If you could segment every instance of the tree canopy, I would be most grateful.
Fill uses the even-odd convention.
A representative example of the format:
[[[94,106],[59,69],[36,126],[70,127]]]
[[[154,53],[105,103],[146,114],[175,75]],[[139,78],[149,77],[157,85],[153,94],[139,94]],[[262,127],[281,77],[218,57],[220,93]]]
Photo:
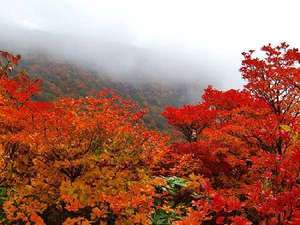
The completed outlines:
[[[220,91],[210,86],[205,90],[201,102],[177,107],[167,107],[162,114],[176,132],[172,138],[160,132],[148,129],[141,119],[147,110],[139,107],[136,103],[122,98],[112,91],[104,90],[94,97],[72,98],[63,97],[51,102],[34,101],[33,96],[41,90],[42,81],[30,79],[25,71],[15,72],[14,68],[19,64],[20,56],[1,51],[0,81],[0,224],[73,225],[101,224],[134,225],[147,224],[204,225],[221,224],[244,225],[256,224],[261,225],[296,225],[300,223],[300,69],[300,52],[284,43],[277,46],[267,45],[262,48],[265,57],[257,58],[253,50],[243,53],[243,59],[240,71],[246,82],[245,87],[241,90]]]

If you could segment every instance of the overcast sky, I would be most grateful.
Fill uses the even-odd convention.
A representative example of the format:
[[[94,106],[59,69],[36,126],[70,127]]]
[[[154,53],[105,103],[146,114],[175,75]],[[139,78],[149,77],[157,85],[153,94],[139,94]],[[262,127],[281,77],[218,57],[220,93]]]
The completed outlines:
[[[174,79],[185,76],[200,81],[209,77],[221,88],[239,88],[242,84],[238,70],[241,62],[241,52],[250,49],[258,49],[264,44],[286,41],[295,47],[300,47],[300,35],[299,20],[300,0],[290,0],[281,1],[273,0],[203,0],[119,0],[34,0],[0,0],[1,5],[0,12],[0,20],[1,24],[21,27],[29,31],[44,31],[62,37],[72,37],[85,43],[99,41],[117,43],[151,51],[151,57],[158,57],[169,58],[169,67],[164,68],[170,74],[174,74]],[[183,66],[180,71],[175,65],[182,62]],[[185,67],[189,72],[182,74]],[[127,52],[123,58],[126,62]]]

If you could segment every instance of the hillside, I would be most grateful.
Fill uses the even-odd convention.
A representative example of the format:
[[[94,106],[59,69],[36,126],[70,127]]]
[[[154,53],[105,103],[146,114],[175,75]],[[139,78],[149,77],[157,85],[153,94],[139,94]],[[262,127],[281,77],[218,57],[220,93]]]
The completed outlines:
[[[111,76],[91,70],[87,68],[69,63],[61,60],[59,61],[47,56],[40,54],[34,54],[30,56],[25,56],[19,68],[26,71],[34,78],[38,78],[43,80],[43,90],[42,94],[35,97],[40,100],[52,101],[62,96],[79,97],[91,95],[95,95],[99,91],[105,88],[108,88],[113,90],[123,97],[137,101],[142,107],[146,107],[149,109],[149,113],[145,117],[146,124],[152,128],[157,128],[159,129],[166,128],[166,122],[160,114],[165,107],[169,105],[178,106],[191,101],[192,86],[187,84],[177,85],[173,85],[164,83],[153,82],[123,81],[111,78]]]
[[[141,119],[141,112],[137,106],[117,95],[108,93],[94,97],[74,98],[66,97],[56,100],[62,90],[68,95],[85,95],[86,86],[99,83],[97,79],[84,70],[65,64],[49,63],[49,65],[34,61],[38,65],[27,63],[27,67],[38,72],[47,78],[45,85],[48,94],[40,97],[54,102],[44,102],[31,98],[39,93],[40,83],[22,73],[12,74],[21,57],[0,50],[0,224],[73,225],[213,225],[221,224],[234,225],[299,225],[300,191],[300,83],[300,51],[283,43],[278,46],[265,45],[262,49],[266,58],[257,58],[253,51],[245,52],[240,72],[247,83],[243,90],[231,89],[224,91],[209,87],[205,89],[201,102],[166,108],[162,114],[178,135],[173,138],[160,131],[149,129]],[[164,102],[155,99],[166,100],[179,96],[179,92],[159,92],[160,85],[132,86],[118,83],[103,77],[103,86],[110,85],[120,89],[124,94],[135,97],[144,104],[160,107]],[[158,121],[156,113],[152,121]],[[140,90],[146,92],[142,96]]]

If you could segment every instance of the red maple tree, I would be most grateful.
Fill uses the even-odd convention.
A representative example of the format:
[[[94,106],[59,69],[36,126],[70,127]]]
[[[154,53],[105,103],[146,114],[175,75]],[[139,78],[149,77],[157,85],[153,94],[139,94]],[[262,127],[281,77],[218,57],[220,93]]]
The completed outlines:
[[[192,207],[186,218],[177,224],[272,224],[298,224],[299,220],[300,194],[299,176],[300,162],[299,128],[300,106],[300,70],[299,66],[300,56],[298,49],[291,49],[285,42],[278,46],[266,45],[262,49],[266,56],[262,59],[255,57],[253,51],[243,54],[244,58],[241,68],[242,76],[247,82],[243,90],[218,91],[210,87],[205,90],[202,102],[196,105],[187,105],[180,108],[167,108],[163,114],[174,127],[183,134],[185,141],[179,141],[172,145],[172,151],[165,157],[163,164],[166,168],[166,173],[183,176],[190,180],[190,176],[202,176],[207,179],[206,189],[198,191],[201,200],[195,199]]]

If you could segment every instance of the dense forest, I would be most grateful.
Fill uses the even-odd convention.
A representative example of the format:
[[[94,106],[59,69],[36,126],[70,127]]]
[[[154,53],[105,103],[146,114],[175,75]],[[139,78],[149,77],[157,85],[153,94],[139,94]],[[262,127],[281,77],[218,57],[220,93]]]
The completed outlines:
[[[104,73],[90,69],[86,66],[82,66],[62,60],[58,60],[44,53],[38,53],[31,54],[27,54],[18,67],[19,71],[26,70],[30,78],[42,80],[43,91],[34,96],[35,100],[52,101],[62,97],[70,97],[74,98],[90,96],[95,96],[99,90],[106,89],[110,89],[114,91],[119,95],[124,98],[132,100],[138,103],[142,108],[147,108],[148,112],[143,118],[147,125],[151,128],[162,130],[170,130],[170,128],[161,114],[165,107],[169,105],[178,106],[194,100],[196,98],[191,98],[191,94],[200,96],[202,90],[194,91],[192,85],[185,83],[180,85],[154,82],[144,82],[137,80],[136,82],[120,80]]]
[[[181,105],[188,100],[184,96],[185,88],[171,89],[167,86],[147,85],[137,88],[128,84],[120,83],[75,66],[48,61],[44,58],[33,58],[22,62],[21,57],[1,50],[0,80],[0,224],[41,225],[148,225],[215,225],[220,224],[243,225],[300,225],[300,52],[284,42],[277,46],[269,45],[263,46],[258,54],[252,50],[243,53],[240,72],[245,84],[243,89],[222,91],[208,85],[198,103]]]
[[[26,57],[26,60],[22,60],[20,67],[23,70],[27,71],[30,77],[39,79],[43,81],[43,91],[34,97],[35,99],[45,101],[52,101],[63,96],[77,98],[79,97],[94,96],[98,93],[98,91],[107,88],[113,90],[119,95],[124,98],[132,100],[136,102],[142,107],[147,108],[148,112],[144,119],[147,125],[152,128],[161,130],[168,128],[167,124],[163,117],[160,115],[164,108],[169,105],[179,106],[187,102],[191,101],[189,91],[190,85],[182,84],[182,86],[174,85],[169,85],[162,83],[154,82],[136,83],[123,81],[87,68],[86,67],[73,64],[66,62],[53,59],[45,54],[35,54]]]

